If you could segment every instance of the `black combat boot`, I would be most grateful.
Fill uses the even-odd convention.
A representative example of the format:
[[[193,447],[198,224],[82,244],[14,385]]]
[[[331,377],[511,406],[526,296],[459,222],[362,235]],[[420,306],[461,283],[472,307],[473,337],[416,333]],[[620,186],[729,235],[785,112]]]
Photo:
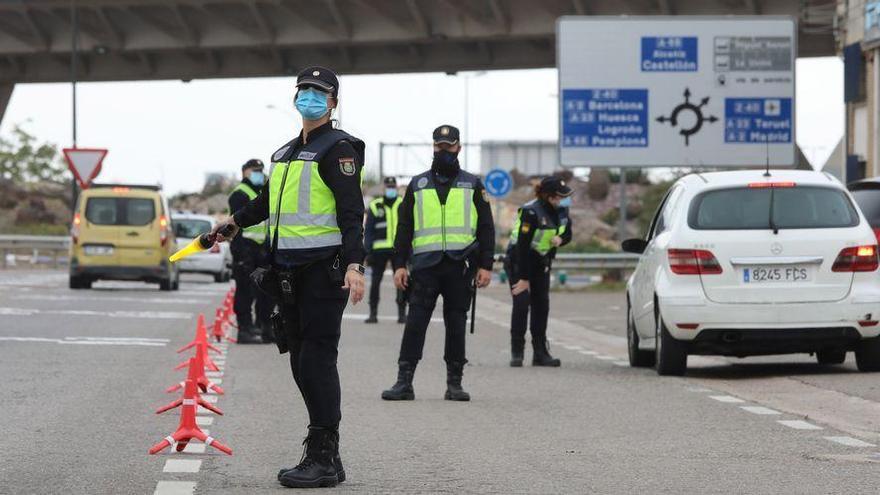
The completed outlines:
[[[464,363],[456,362],[447,363],[447,390],[444,396],[444,400],[459,401],[470,401],[470,395],[462,389],[461,385],[463,374],[463,369]]]
[[[399,365],[398,377],[396,383],[389,389],[382,392],[381,397],[385,400],[414,400],[414,390],[412,384],[416,363],[401,361]]]
[[[406,305],[404,304],[399,304],[398,307],[398,316],[397,323],[401,324],[405,324],[406,322]]]
[[[520,341],[513,341],[511,345],[511,354],[510,367],[522,367],[524,358],[524,342]]]
[[[365,323],[369,324],[373,324],[378,323],[377,312],[377,305],[370,305],[369,315],[367,319],[366,318]]]
[[[261,337],[256,333],[256,329],[252,326],[239,324],[239,327],[236,340],[238,344],[259,344],[263,343]]]
[[[335,431],[336,437],[335,451],[333,457],[333,463],[336,470],[338,483],[342,483],[346,480],[346,476],[339,452],[339,435],[338,431],[339,430]],[[296,468],[283,468],[279,472],[277,477],[280,483],[282,477],[285,473]]]
[[[550,356],[546,340],[542,339],[533,339],[533,357],[532,366],[557,367],[561,366],[561,361],[558,359]]]
[[[339,482],[338,474],[334,460],[336,454],[338,450],[338,432],[330,429],[310,427],[308,435],[304,442],[305,450],[300,464],[289,470],[282,470],[279,474],[279,481],[283,486],[293,488],[307,488],[330,487],[336,486]]]

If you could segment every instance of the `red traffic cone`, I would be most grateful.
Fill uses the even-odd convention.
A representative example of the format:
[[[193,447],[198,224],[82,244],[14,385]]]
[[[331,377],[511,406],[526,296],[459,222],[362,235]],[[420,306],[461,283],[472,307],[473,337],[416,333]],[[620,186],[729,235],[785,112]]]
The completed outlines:
[[[179,452],[183,450],[192,438],[200,440],[207,445],[215,448],[228,455],[232,455],[232,449],[210,436],[206,435],[196,423],[196,411],[197,401],[194,399],[182,399],[181,416],[179,425],[176,431],[151,447],[148,452],[152,456],[177,442],[176,450]],[[191,380],[186,380],[185,385],[184,397],[195,397],[197,393],[196,389],[197,385]]]
[[[219,349],[212,345],[208,342],[207,333],[205,322],[204,314],[200,313],[198,317],[197,324],[196,334],[193,341],[177,350],[177,353],[180,353],[195,346],[197,343],[201,342],[206,344],[207,349],[212,350],[218,354],[222,352]]]
[[[233,343],[237,343],[237,340],[225,334],[223,328],[223,311],[220,307],[216,311],[213,326],[212,334],[216,342],[221,342],[223,338]]]
[[[203,342],[196,344],[196,352],[194,357],[187,361],[181,364],[189,367],[187,380],[191,379],[198,385],[202,392],[206,392],[212,390],[221,395],[225,393],[223,389],[209,380],[205,374],[205,370],[207,354]],[[166,392],[170,393],[183,388],[185,382],[181,382],[166,389]],[[175,369],[181,368],[181,366]]]
[[[187,395],[189,392],[185,385],[188,380],[198,385],[198,375],[196,358],[190,358],[188,375],[186,380],[181,384],[184,389],[184,396],[156,410],[156,414],[160,414],[172,409],[189,403],[185,401],[195,401],[195,403],[219,415],[224,415],[220,409],[204,400],[199,393],[198,386],[192,390],[193,395]]]

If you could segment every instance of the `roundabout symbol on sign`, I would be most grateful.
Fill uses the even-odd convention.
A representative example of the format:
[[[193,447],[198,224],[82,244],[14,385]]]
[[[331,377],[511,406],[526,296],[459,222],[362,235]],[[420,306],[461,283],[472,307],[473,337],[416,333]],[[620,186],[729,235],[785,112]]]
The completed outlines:
[[[702,107],[708,104],[710,97],[704,97],[697,106],[689,100],[691,93],[687,87],[683,94],[684,98],[684,102],[675,107],[669,117],[662,115],[655,120],[661,123],[669,122],[672,127],[677,127],[681,112],[687,111],[694,114],[694,123],[691,127],[679,129],[679,134],[683,136],[685,141],[685,145],[689,147],[689,137],[697,133],[702,127],[705,120],[712,124],[719,119],[714,115],[704,116]]]
[[[493,169],[486,175],[485,184],[486,192],[495,197],[502,197],[508,194],[512,187],[512,179],[510,175],[507,171],[500,169]]]

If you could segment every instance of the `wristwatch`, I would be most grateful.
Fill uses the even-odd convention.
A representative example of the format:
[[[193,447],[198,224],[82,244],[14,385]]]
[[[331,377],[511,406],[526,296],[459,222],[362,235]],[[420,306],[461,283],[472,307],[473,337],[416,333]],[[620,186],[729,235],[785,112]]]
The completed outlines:
[[[364,265],[357,263],[351,263],[353,264],[349,264],[347,269],[356,271],[362,275],[366,274],[365,273],[365,269]]]

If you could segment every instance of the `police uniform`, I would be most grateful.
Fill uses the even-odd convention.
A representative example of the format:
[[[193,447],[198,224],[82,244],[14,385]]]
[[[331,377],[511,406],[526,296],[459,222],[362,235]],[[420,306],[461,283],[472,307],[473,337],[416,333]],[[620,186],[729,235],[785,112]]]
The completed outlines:
[[[511,347],[512,353],[511,366],[522,366],[525,341],[526,321],[530,322],[533,351],[533,366],[560,366],[560,361],[549,354],[546,336],[549,306],[550,272],[556,249],[551,240],[557,235],[562,239],[561,246],[569,243],[572,237],[571,224],[567,207],[556,208],[544,199],[536,199],[527,203],[520,208],[511,235],[505,266],[511,287],[520,280],[528,280],[529,290],[514,296],[511,320]],[[572,191],[560,177],[549,177],[542,180],[540,191],[567,197]]]
[[[266,263],[266,250],[267,225],[265,221],[244,229],[229,243],[233,259],[233,274],[236,284],[234,308],[238,325],[238,344],[258,343],[262,341],[270,342],[274,339],[268,326],[273,304],[268,296],[253,285],[250,275],[256,268]],[[229,194],[228,203],[231,214],[235,212],[257,197],[262,185],[255,185],[246,177]],[[242,167],[242,171],[251,170],[262,171],[263,163],[258,159],[250,160]],[[254,312],[256,316],[256,325],[255,325]]]
[[[369,295],[370,314],[365,323],[377,323],[378,306],[381,283],[386,266],[392,262],[394,250],[394,245],[399,215],[399,208],[403,200],[396,193],[397,183],[395,177],[387,177],[384,181],[385,190],[391,190],[395,193],[393,197],[384,196],[373,199],[368,205],[364,239],[364,243],[367,254],[368,264],[371,268],[371,283]],[[403,291],[398,289],[396,300],[398,307],[398,323],[405,323],[406,313],[406,304]]]
[[[444,359],[447,365],[447,390],[445,398],[451,400],[469,400],[469,395],[460,388],[465,358],[465,337],[467,313],[472,295],[474,277],[478,268],[491,270],[494,250],[494,224],[482,183],[478,177],[460,169],[457,157],[446,155],[436,152],[431,169],[412,178],[400,208],[394,260],[395,270],[411,265],[408,289],[409,308],[398,360],[398,379],[392,388],[382,393],[382,398],[388,400],[413,400],[412,378],[417,364],[422,357],[426,331],[438,297],[443,296],[443,315],[446,334]],[[434,132],[434,143],[458,144],[458,130],[451,126],[440,126]]]
[[[337,367],[337,357],[343,311],[347,303],[348,291],[342,287],[347,266],[364,262],[363,227],[364,210],[361,181],[364,151],[364,142],[327,123],[287,143],[273,154],[268,183],[259,196],[234,215],[235,223],[244,228],[268,219],[272,270],[263,277],[262,285],[274,290],[279,301],[280,316],[273,315],[273,328],[278,329],[277,342],[280,352],[289,352],[293,376],[307,408],[310,422],[305,454],[299,466],[279,471],[278,480],[287,487],[332,486],[346,478],[338,453],[338,426],[341,419],[339,377]],[[297,78],[298,96],[307,88],[316,87],[336,97],[339,82],[331,70],[320,67],[311,67],[302,71]]]

